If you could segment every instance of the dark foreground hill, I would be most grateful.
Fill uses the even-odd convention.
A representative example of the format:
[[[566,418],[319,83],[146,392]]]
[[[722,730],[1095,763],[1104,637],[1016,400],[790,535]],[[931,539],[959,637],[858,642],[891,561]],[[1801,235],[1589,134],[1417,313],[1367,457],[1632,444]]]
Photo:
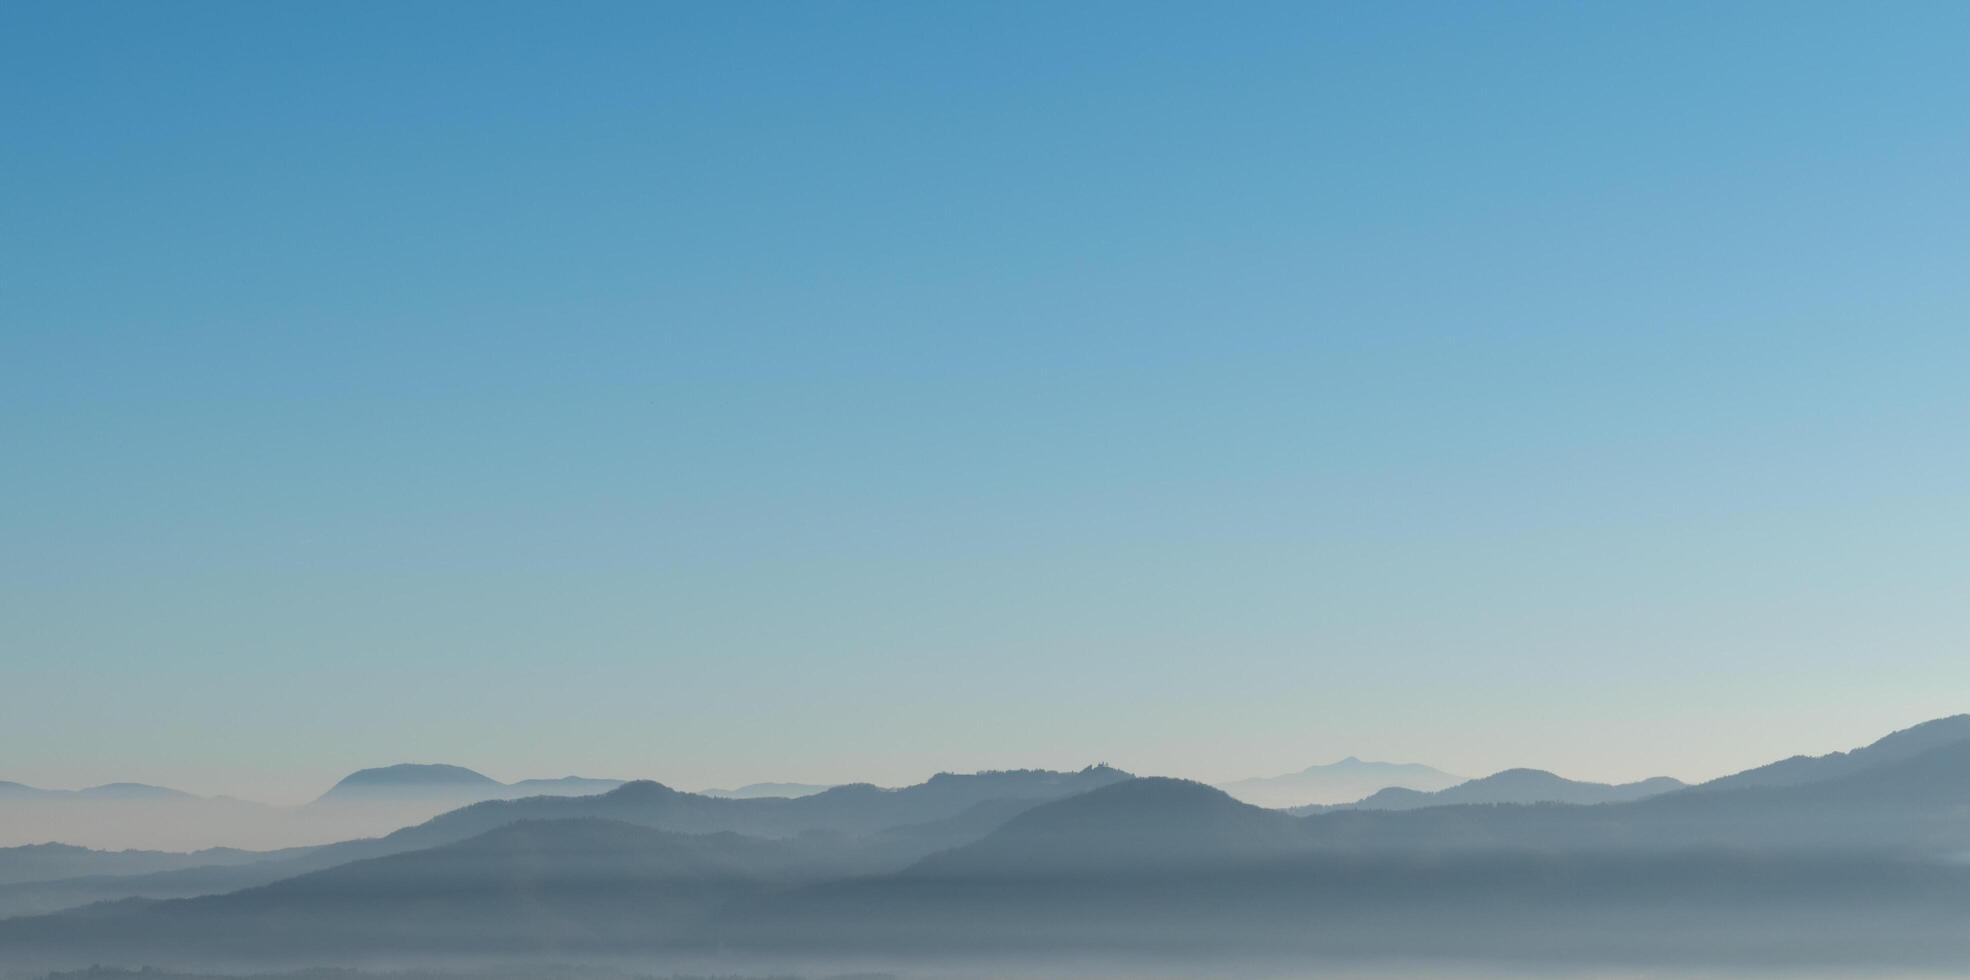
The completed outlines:
[[[781,956],[977,956],[1446,957],[1558,963],[1575,962],[1948,965],[1970,955],[1970,867],[1896,848],[1423,849],[1335,847],[1317,831],[1322,817],[1300,820],[1240,803],[1209,787],[1173,780],[1139,778],[1030,808],[978,840],[890,873],[864,873],[830,833],[771,840],[731,834],[686,835],[596,819],[519,821],[449,845],[367,860],[224,896],[98,907],[57,916],[0,921],[0,952],[29,957],[87,956],[93,962],[196,962],[381,953],[575,957],[732,951]],[[1393,821],[1463,811],[1513,815],[1641,809],[1649,802],[1605,807],[1452,807],[1402,813],[1343,814]],[[1855,775],[1898,784],[1900,766]],[[1928,753],[1903,763],[1943,766],[1948,753]]]
[[[1298,823],[1288,815],[1237,801],[1223,791],[1194,782],[1162,778],[1139,778],[1028,810],[976,842],[930,856],[906,872],[913,877],[966,876],[1000,877],[1039,874],[1137,873],[1148,868],[1180,870],[1202,868],[1298,850],[1305,840]]]
[[[921,784],[891,790],[867,784],[844,785],[798,798],[723,798],[683,792],[649,781],[632,782],[599,796],[567,798],[541,797],[508,801],[489,801],[446,813],[421,825],[390,836],[403,844],[455,840],[516,820],[596,817],[685,833],[733,832],[764,837],[784,837],[819,831],[861,836],[894,827],[951,818],[974,806],[994,800],[1022,800],[1037,803],[1073,795],[1131,778],[1129,774],[1102,765],[1070,773],[1035,770],[937,775]]]

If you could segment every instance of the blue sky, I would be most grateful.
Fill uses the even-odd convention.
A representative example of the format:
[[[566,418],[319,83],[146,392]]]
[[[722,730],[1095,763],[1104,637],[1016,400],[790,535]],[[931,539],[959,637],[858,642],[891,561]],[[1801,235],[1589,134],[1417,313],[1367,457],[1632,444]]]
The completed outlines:
[[[689,787],[763,779],[912,781],[935,770],[1096,762],[1213,779],[1277,772],[1349,755],[1420,760],[1470,775],[1525,764],[1583,777],[1705,776],[1799,751],[1832,751],[1970,703],[1970,135],[1962,5],[1708,4],[13,4],[0,9],[0,724],[7,778],[60,787],[127,778],[283,800],[309,796],[350,768],[403,760],[460,762],[499,776],[642,775]]]

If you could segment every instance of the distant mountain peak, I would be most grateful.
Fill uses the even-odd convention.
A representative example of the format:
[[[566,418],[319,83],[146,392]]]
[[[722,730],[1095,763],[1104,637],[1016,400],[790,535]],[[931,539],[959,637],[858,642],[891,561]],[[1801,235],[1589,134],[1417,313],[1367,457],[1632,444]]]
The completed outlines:
[[[1565,803],[1581,805],[1632,801],[1682,788],[1684,784],[1670,777],[1655,777],[1627,784],[1608,784],[1571,780],[1546,770],[1518,766],[1432,792],[1393,788],[1380,791],[1343,809],[1381,810],[1406,810],[1426,807],[1465,804],[1510,804]]]
[[[455,765],[401,763],[387,766],[364,769],[351,774],[336,784],[343,786],[363,785],[434,784],[467,784],[476,785],[493,784],[498,781],[473,770]]]
[[[452,794],[478,792],[501,789],[505,785],[477,771],[455,765],[401,763],[392,765],[359,770],[343,778],[319,798],[323,802],[382,795],[411,794]]]
[[[603,795],[609,799],[617,801],[627,801],[661,799],[684,795],[679,791],[653,780],[640,779],[626,782]]]
[[[1384,789],[1395,788],[1429,791],[1446,788],[1464,781],[1463,777],[1422,764],[1365,760],[1356,755],[1349,755],[1335,762],[1311,765],[1300,771],[1278,776],[1252,778],[1217,784],[1219,788],[1243,802],[1265,807],[1281,809],[1316,804],[1328,805],[1354,802]]]

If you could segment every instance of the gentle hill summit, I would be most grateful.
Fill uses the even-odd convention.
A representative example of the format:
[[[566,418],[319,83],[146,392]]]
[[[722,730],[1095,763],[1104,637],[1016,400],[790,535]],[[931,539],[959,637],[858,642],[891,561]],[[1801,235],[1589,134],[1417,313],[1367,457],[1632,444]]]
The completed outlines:
[[[920,875],[983,875],[1051,873],[1069,870],[1199,864],[1277,853],[1293,847],[1300,838],[1295,820],[1291,816],[1238,801],[1219,789],[1186,780],[1152,777],[1129,780],[1028,810],[973,844],[924,859],[911,872]]]
[[[1366,761],[1350,756],[1332,764],[1311,766],[1299,772],[1279,776],[1254,778],[1219,784],[1218,788],[1245,802],[1264,807],[1282,808],[1349,803],[1391,787],[1429,792],[1461,783],[1464,778],[1421,764]]]
[[[997,771],[963,775],[942,772],[921,784],[894,789],[856,783],[797,798],[773,797],[730,799],[683,792],[650,780],[632,781],[600,796],[487,801],[453,811],[384,839],[434,842],[456,840],[515,820],[596,817],[686,833],[734,832],[764,837],[787,837],[815,831],[862,835],[897,827],[952,818],[979,804],[1000,800],[1026,801],[1029,805],[1069,796],[1132,778],[1129,774],[1104,765],[1067,773],[1039,770]]]
[[[410,794],[418,795],[435,794],[452,795],[477,792],[495,792],[504,788],[503,784],[471,769],[446,764],[399,764],[360,770],[342,779],[317,800],[324,803],[355,799],[373,799],[379,796]]]
[[[1341,808],[1373,810],[1400,810],[1460,804],[1511,804],[1556,803],[1586,805],[1631,801],[1683,788],[1687,784],[1670,777],[1657,777],[1626,784],[1610,784],[1570,780],[1547,771],[1516,767],[1435,792],[1426,792],[1397,788],[1384,790]]]

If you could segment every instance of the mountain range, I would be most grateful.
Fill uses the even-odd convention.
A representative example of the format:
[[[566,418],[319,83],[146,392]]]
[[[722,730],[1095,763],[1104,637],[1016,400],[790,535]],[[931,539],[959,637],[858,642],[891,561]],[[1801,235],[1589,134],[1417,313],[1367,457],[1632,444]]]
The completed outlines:
[[[869,867],[889,867],[983,835],[1030,806],[1133,778],[1120,770],[1097,765],[1071,774],[1037,770],[937,775],[923,784],[891,790],[858,783],[800,797],[718,798],[683,792],[648,781],[629,782],[607,793],[582,797],[539,797],[482,801],[382,836],[264,853],[224,851],[221,859],[201,861],[184,854],[176,864],[157,852],[101,852],[70,847],[52,853],[47,846],[0,849],[0,883],[0,912],[0,916],[52,910],[112,899],[185,897],[246,888],[337,865],[458,842],[508,824],[530,820],[603,819],[681,833],[742,832],[762,838],[806,837],[830,841]]]
[[[298,806],[277,806],[226,796],[202,796],[161,786],[122,782],[74,790],[48,789],[0,780],[0,848],[57,841],[107,850],[193,851],[224,847],[273,850],[383,834],[474,802],[535,796],[580,796],[604,793],[624,785],[626,780],[571,776],[502,782],[471,769],[453,765],[408,763],[358,770],[341,779],[314,800]],[[809,796],[828,786],[779,782],[704,791],[703,795],[745,799]]]
[[[1690,788],[1602,787],[1641,798],[1537,803],[1491,802],[1522,789],[1575,792],[1579,784],[1510,770],[1451,800],[1405,809],[1354,806],[1299,816],[1242,802],[1211,786],[1102,769],[946,775],[900,790],[851,785],[796,799],[727,800],[636,781],[599,796],[482,801],[392,834],[202,871],[257,878],[198,898],[123,901],[0,921],[0,958],[52,963],[214,963],[241,956],[339,963],[349,952],[574,958],[647,955],[951,962],[953,957],[1235,957],[1345,960],[1441,956],[1521,965],[1587,962],[1939,969],[1970,958],[1970,821],[1970,717],[1918,725],[1851,752],[1785,764],[1781,780],[1741,773]]]

